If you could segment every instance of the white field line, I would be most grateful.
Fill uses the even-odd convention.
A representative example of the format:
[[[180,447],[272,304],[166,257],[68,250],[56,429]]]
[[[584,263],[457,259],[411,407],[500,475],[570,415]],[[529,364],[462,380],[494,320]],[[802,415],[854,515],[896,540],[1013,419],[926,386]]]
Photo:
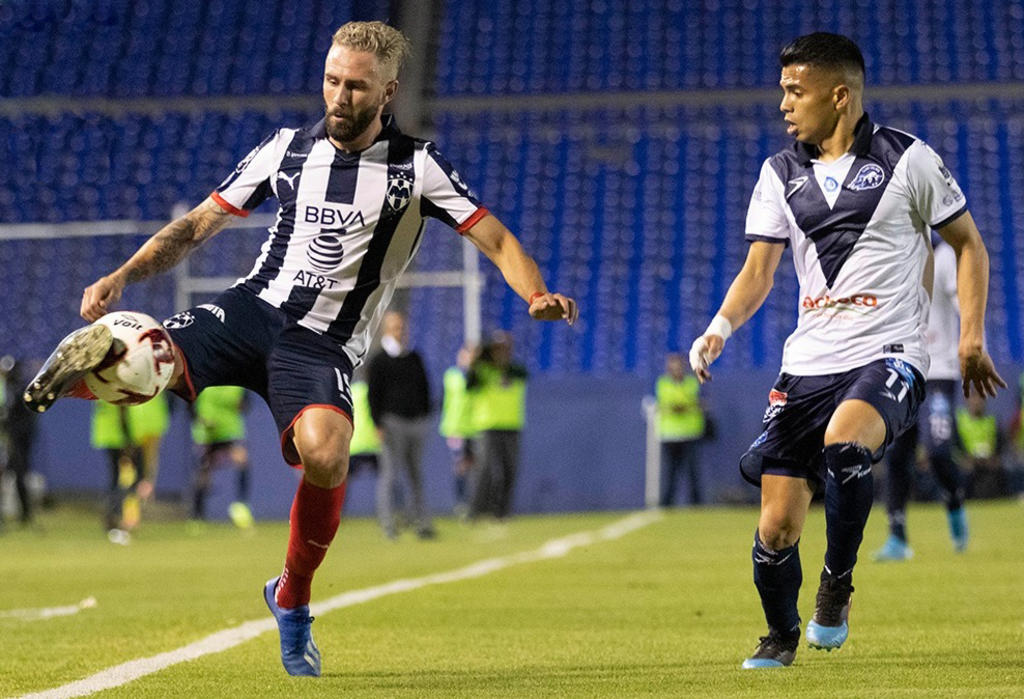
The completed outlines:
[[[94,597],[89,597],[76,604],[56,607],[6,610],[0,611],[0,619],[15,619],[23,621],[35,621],[76,614],[84,609],[96,607],[98,603]]]
[[[454,570],[413,578],[396,580],[379,586],[347,592],[311,605],[311,613],[317,617],[337,609],[364,603],[378,598],[431,586],[481,577],[517,565],[562,557],[579,547],[617,539],[661,519],[661,511],[651,510],[632,514],[598,530],[578,533],[548,541],[535,550],[482,560]],[[215,633],[185,646],[149,657],[136,659],[108,668],[88,677],[48,690],[23,696],[22,699],[53,699],[84,696],[123,685],[177,664],[230,649],[276,628],[276,622],[269,618],[247,622]]]

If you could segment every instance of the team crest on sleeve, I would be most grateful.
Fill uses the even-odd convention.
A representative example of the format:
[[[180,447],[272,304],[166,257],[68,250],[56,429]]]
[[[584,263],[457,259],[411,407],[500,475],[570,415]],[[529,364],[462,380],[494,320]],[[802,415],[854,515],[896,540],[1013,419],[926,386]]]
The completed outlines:
[[[848,186],[849,189],[855,191],[862,191],[874,189],[878,187],[884,182],[885,174],[882,168],[876,164],[870,163],[861,167],[852,181]]]
[[[412,197],[413,183],[412,177],[402,172],[398,172],[389,178],[386,196],[386,202],[389,208],[396,212],[404,209],[409,203]]]
[[[182,329],[192,325],[195,321],[194,315],[188,311],[183,311],[172,316],[163,321],[163,326],[168,329]]]

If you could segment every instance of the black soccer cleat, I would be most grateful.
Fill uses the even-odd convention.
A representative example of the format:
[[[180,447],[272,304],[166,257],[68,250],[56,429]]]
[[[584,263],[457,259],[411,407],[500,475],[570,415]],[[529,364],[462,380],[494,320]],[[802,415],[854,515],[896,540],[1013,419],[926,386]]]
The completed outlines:
[[[810,647],[830,651],[839,648],[847,639],[849,632],[848,621],[853,587],[849,580],[843,581],[823,570],[817,595],[815,613],[806,630],[806,636]]]
[[[742,663],[742,669],[750,669],[784,667],[791,665],[794,660],[800,637],[800,632],[798,628],[785,633],[769,628],[769,635],[760,637],[758,646],[753,655]]]
[[[109,352],[113,342],[113,335],[106,325],[94,324],[75,331],[65,337],[46,361],[40,371],[24,390],[23,401],[30,411],[42,413],[50,408],[55,401],[91,370],[101,363]]]

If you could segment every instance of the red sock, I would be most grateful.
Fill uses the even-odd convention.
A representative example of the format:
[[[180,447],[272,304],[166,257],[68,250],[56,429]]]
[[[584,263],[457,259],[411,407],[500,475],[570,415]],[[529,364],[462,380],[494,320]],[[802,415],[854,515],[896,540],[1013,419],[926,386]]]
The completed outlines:
[[[327,489],[316,486],[303,479],[298,488],[290,513],[290,534],[285,566],[275,594],[275,601],[281,608],[292,608],[309,603],[313,574],[324,558],[338,527],[346,490],[346,483]]]
[[[96,397],[86,385],[83,379],[80,379],[69,387],[65,394],[68,397],[80,398],[88,400],[96,400]]]

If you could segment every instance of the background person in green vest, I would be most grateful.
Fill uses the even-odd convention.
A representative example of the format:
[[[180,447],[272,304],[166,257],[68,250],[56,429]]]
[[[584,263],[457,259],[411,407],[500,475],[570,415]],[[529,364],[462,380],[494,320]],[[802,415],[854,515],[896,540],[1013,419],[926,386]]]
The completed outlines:
[[[191,517],[196,520],[206,520],[206,501],[214,469],[224,463],[236,471],[236,497],[227,510],[230,518],[238,528],[250,528],[254,522],[250,506],[250,462],[244,441],[246,434],[244,413],[247,406],[246,390],[238,386],[210,386],[203,390],[190,407],[193,419],[191,428],[193,440],[200,448],[199,464],[194,479]]]
[[[474,440],[476,463],[474,485],[470,505],[470,518],[491,515],[498,519],[505,519],[510,513],[519,457],[520,437],[524,422],[527,373],[524,367],[512,361],[512,336],[504,331],[497,331],[483,348],[467,374],[467,392],[472,404],[473,427],[478,433]]]
[[[151,498],[158,469],[158,455],[160,441],[169,424],[169,409],[162,395],[140,405],[124,407],[98,400],[94,403],[91,430],[91,443],[93,447],[105,451],[108,457],[110,478],[104,511],[104,524],[111,542],[119,544],[130,543],[130,533],[141,521],[141,501]],[[147,462],[144,447],[150,455]]]
[[[474,464],[473,449],[473,437],[476,432],[470,397],[467,391],[467,374],[476,354],[476,348],[468,344],[459,349],[456,359],[456,365],[448,368],[443,377],[443,392],[442,415],[439,430],[451,452],[455,487],[455,515],[462,517],[468,515],[469,509],[467,484],[470,472]]]
[[[957,414],[957,429],[965,457],[965,466],[969,474],[967,490],[970,498],[993,498],[1009,495],[1007,476],[1002,460],[1002,453],[1004,446],[1004,435],[1000,429],[996,417],[988,412],[985,399],[973,393],[968,399],[966,408],[961,408]]]
[[[675,505],[677,481],[684,475],[690,480],[690,500],[692,504],[703,504],[698,458],[698,443],[705,434],[706,420],[700,400],[698,380],[692,375],[687,374],[683,358],[677,354],[670,354],[666,357],[665,372],[657,381],[656,390],[659,436],[662,446],[662,487],[660,504],[663,508]]]
[[[378,430],[371,415],[368,397],[368,384],[361,380],[351,383],[351,392],[353,404],[353,433],[350,445],[349,472],[351,477],[364,470],[369,470],[376,473],[379,467],[379,458],[382,447]]]

